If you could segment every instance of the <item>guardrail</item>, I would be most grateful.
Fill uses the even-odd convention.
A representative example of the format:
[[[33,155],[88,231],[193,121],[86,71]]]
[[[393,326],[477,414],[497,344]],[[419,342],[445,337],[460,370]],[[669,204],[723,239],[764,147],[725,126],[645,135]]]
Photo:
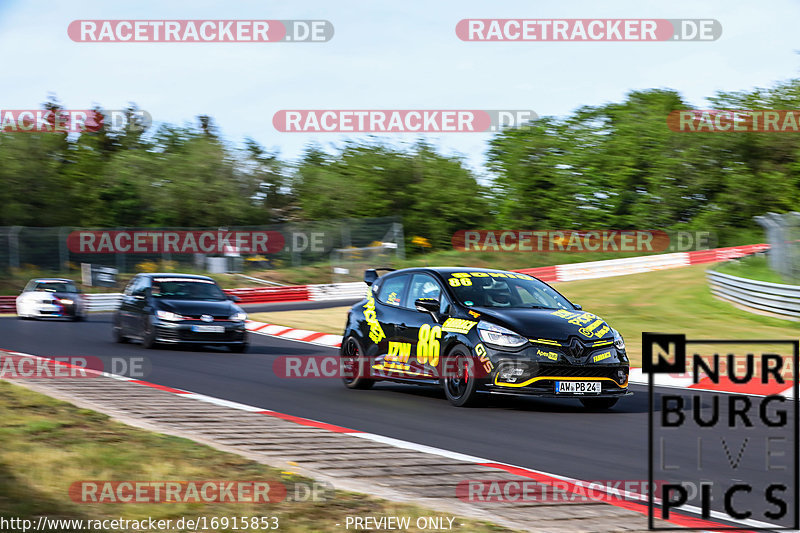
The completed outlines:
[[[0,296],[0,313],[16,313],[16,302],[15,304],[16,296]]]
[[[88,312],[100,312],[116,310],[120,305],[122,297],[122,293],[108,293],[104,294],[89,294],[85,295]]]
[[[706,274],[712,293],[719,298],[726,300],[757,314],[771,314],[790,320],[800,321],[800,286],[780,284],[742,278],[709,270]]]
[[[234,295],[240,298],[240,304],[277,302],[308,301],[310,298],[308,286],[290,286],[288,287],[245,288],[237,289],[230,289],[225,291],[227,294]]]

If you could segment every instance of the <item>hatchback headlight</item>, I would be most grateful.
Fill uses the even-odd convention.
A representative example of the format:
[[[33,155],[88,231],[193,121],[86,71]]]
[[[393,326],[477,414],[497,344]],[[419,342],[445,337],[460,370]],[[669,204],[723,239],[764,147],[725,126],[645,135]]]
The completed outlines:
[[[480,321],[477,327],[480,338],[485,342],[490,344],[512,348],[521,346],[527,342],[526,338],[508,329],[486,321]]]
[[[230,316],[229,319],[232,321],[244,321],[247,319],[247,315],[244,311],[239,311]]]
[[[177,321],[184,320],[184,317],[178,314],[168,311],[161,310],[157,310],[156,313],[157,318],[167,321]]]
[[[613,330],[614,337],[613,339],[614,345],[617,349],[621,350],[625,350],[625,343],[623,338],[620,333],[616,330]]]

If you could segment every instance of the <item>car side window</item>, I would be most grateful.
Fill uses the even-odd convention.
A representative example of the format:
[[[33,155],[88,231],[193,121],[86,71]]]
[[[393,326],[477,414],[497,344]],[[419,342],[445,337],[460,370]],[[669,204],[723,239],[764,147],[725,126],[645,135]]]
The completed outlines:
[[[398,307],[402,305],[405,294],[406,287],[409,276],[407,275],[401,275],[385,279],[382,283],[378,292],[378,300],[382,303]]]
[[[424,298],[437,299],[440,303],[440,312],[445,313],[449,305],[447,298],[443,296],[443,292],[439,283],[431,276],[427,274],[414,274],[411,283],[407,300],[405,306],[414,309],[414,303],[417,299]]]
[[[141,277],[134,291],[134,296],[145,296],[146,289],[150,287],[150,283],[148,277]]]
[[[138,277],[134,277],[128,284],[125,289],[124,291],[124,295],[127,296],[132,296],[138,282],[140,278]]]

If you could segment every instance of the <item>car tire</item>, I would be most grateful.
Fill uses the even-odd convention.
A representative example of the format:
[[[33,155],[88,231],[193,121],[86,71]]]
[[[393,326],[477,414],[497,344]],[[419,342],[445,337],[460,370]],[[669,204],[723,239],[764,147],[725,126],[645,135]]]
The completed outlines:
[[[148,318],[147,321],[147,329],[143,332],[142,343],[143,346],[148,349],[152,349],[157,346],[156,337],[156,328],[152,323],[152,319]]]
[[[340,350],[340,354],[343,382],[347,388],[364,390],[369,389],[375,384],[375,380],[366,378],[362,375],[364,370],[364,364],[367,360],[361,361],[359,360],[363,353],[361,346],[357,339],[350,335],[342,344]]]
[[[472,407],[479,406],[485,403],[486,395],[478,392],[479,387],[472,356],[466,348],[458,346],[448,356],[448,361],[446,375],[442,379],[442,384],[447,398],[451,404],[457,407]]]
[[[121,327],[114,325],[112,328],[112,334],[113,338],[116,343],[125,344],[129,342],[129,338],[123,335],[122,332]]]
[[[239,353],[239,354],[247,352],[249,348],[249,344],[245,343],[242,344],[232,345],[229,347],[231,352],[234,353]]]
[[[581,398],[580,400],[584,407],[588,410],[595,411],[599,411],[611,409],[618,401],[618,398]]]

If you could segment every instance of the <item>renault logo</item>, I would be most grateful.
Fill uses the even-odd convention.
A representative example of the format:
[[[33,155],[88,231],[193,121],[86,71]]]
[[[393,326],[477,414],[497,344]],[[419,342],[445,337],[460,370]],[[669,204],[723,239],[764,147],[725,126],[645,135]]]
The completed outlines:
[[[205,314],[200,317],[201,321],[206,322],[213,322],[213,316]]]
[[[578,338],[574,337],[569,341],[569,352],[571,356],[577,358],[582,355],[584,350],[584,345]]]

